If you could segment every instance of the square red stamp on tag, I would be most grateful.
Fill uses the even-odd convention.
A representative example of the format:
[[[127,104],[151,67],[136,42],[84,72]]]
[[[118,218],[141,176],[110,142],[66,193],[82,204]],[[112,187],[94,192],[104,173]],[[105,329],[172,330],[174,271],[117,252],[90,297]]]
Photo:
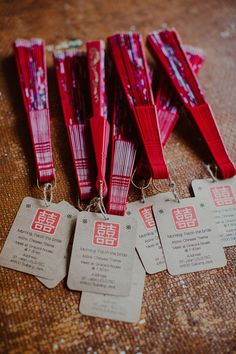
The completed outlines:
[[[118,247],[119,233],[119,224],[106,222],[100,222],[96,221],[94,227],[93,244],[96,245],[103,246]]]
[[[147,206],[138,210],[143,220],[145,225],[148,229],[156,227],[155,226],[155,221],[153,216],[152,207],[153,206]]]
[[[199,225],[196,214],[194,208],[195,207],[189,206],[188,207],[178,208],[172,209],[172,213],[174,220],[176,228],[177,229],[179,230],[189,228],[193,228],[198,226]]]
[[[231,186],[217,186],[219,187],[214,187],[210,188],[211,193],[214,203],[216,207],[223,206],[235,205],[236,203],[236,202]]]
[[[61,216],[61,214],[57,213],[47,210],[42,209],[38,209],[34,219],[32,223],[31,228],[34,230],[43,232],[52,235],[55,233],[58,224]]]

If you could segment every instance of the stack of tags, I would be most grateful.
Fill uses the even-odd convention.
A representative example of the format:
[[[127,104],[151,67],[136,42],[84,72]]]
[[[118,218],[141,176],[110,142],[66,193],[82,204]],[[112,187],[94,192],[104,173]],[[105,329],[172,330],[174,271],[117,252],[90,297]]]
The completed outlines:
[[[135,253],[135,257],[133,269],[133,273],[129,295],[130,296],[115,296],[83,292],[81,298],[80,305],[79,309],[81,313],[86,315],[106,318],[116,320],[128,322],[135,322],[139,321],[144,287],[145,277],[145,271],[137,255]]]
[[[94,213],[82,212],[78,215],[70,264],[67,283],[68,287],[72,290],[82,291],[80,310],[83,314],[131,322],[136,322],[139,320],[144,284],[145,272],[135,251],[137,228],[135,219],[128,217],[110,216],[105,221],[103,215]]]
[[[136,202],[129,204],[127,214],[136,218],[138,225],[136,248],[147,273],[152,274],[167,269],[171,275],[176,275],[222,267],[226,266],[226,260],[219,235],[220,235],[218,228],[212,217],[211,210],[207,200],[198,198],[190,198],[182,199],[177,202],[174,198],[172,193],[161,193],[155,196],[146,198],[144,203]]]
[[[70,290],[82,292],[79,309],[81,314],[128,322],[138,322],[140,315],[146,273],[153,274],[167,270],[171,276],[224,267],[227,262],[223,247],[236,246],[236,186],[235,167],[227,152],[212,112],[201,90],[196,76],[204,60],[203,52],[184,47],[174,29],[148,35],[147,42],[157,65],[152,74],[153,89],[141,37],[139,33],[118,34],[108,37],[108,50],[102,41],[88,41],[86,53],[76,49],[54,52],[54,58],[61,101],[77,181],[79,200],[90,200],[85,211],[79,211],[64,200],[58,203],[52,203],[52,191],[55,185],[55,173],[53,165],[48,102],[45,54],[43,40],[16,40],[15,49],[23,96],[28,119],[37,168],[38,185],[43,191],[43,200],[24,197],[0,255],[0,265],[12,269],[33,275],[48,288],[54,288],[68,273],[67,285]],[[197,125],[199,133],[208,147],[222,178],[218,179],[208,167],[211,179],[191,181],[195,197],[180,199],[175,189],[175,184],[170,177],[164,155],[163,148],[183,110]],[[141,200],[127,204],[130,182],[141,190]],[[166,179],[170,182],[168,191],[159,191],[157,179]],[[159,194],[146,198],[144,191],[151,183]],[[135,173],[150,180],[139,186],[132,181]]]
[[[168,270],[170,274],[175,275],[222,267],[226,266],[226,259],[223,248],[221,244],[217,227],[211,217],[211,211],[207,204],[202,202],[201,198],[188,198],[180,200],[178,204],[171,196],[165,200],[160,200],[164,197],[160,194],[157,198],[157,203],[154,207],[153,210],[163,249]]]
[[[66,276],[67,270],[69,243],[74,231],[76,219],[78,211],[68,203],[64,201],[57,204],[50,205],[50,211],[45,205],[43,201],[26,196],[22,202],[1,253],[0,256],[0,265],[19,271],[33,275],[48,288],[53,288]]]

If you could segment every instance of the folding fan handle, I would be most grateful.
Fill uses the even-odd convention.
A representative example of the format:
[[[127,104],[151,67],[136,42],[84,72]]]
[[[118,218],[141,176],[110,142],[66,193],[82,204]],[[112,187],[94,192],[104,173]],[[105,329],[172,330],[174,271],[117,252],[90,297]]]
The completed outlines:
[[[95,166],[95,162],[93,158],[93,153],[92,149],[90,128],[88,122],[88,115],[84,108],[86,104],[85,99],[88,95],[89,90],[87,84],[88,80],[87,69],[87,58],[84,52],[82,52],[77,49],[72,49],[65,51],[60,51],[54,52],[54,61],[56,69],[58,85],[63,111],[65,125],[67,129],[67,133],[70,146],[73,163],[76,175],[79,195],[79,200],[91,199],[96,195],[94,174]]]
[[[50,125],[48,102],[47,73],[46,65],[45,46],[44,41],[40,39],[33,39],[29,40],[17,39],[13,44],[17,65],[19,75],[22,94],[27,115],[29,128],[33,147],[36,164],[38,183],[51,183],[55,178],[55,173],[52,152]]]
[[[206,142],[213,157],[221,172],[223,178],[228,178],[234,176],[236,172],[235,167],[229,156],[221,136],[212,112],[203,94],[200,89],[197,78],[185,53],[178,35],[175,30],[166,30],[159,33],[155,32],[147,36],[147,43],[155,59],[160,63],[161,63],[177,92],[183,104],[190,113],[198,127],[203,137]]]
[[[92,116],[90,119],[90,125],[95,156],[97,169],[97,177],[96,187],[99,192],[101,182],[103,189],[103,198],[107,193],[107,186],[105,178],[108,147],[109,142],[110,126],[107,120],[107,105],[106,101],[105,78],[105,45],[103,41],[97,40],[95,41],[90,41],[86,43],[87,49],[88,64],[90,84],[90,93],[92,105]]]
[[[168,170],[165,161],[162,149],[156,108],[154,102],[146,59],[141,36],[139,33],[120,33],[109,37],[108,41],[113,60],[127,99],[133,112],[135,121],[149,164],[153,178],[158,179],[164,179],[169,178]]]

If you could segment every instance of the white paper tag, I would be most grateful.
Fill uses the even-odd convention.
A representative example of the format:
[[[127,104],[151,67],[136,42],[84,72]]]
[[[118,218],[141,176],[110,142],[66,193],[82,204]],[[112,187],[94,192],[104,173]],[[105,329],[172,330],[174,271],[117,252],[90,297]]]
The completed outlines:
[[[134,217],[137,221],[137,233],[136,248],[147,273],[152,274],[162,271],[166,269],[166,265],[162,248],[159,236],[157,230],[155,220],[153,214],[152,206],[157,202],[157,195],[145,198],[145,202],[143,203],[139,201],[127,204],[127,210],[126,215]],[[166,195],[164,198],[167,199]],[[170,192],[170,197],[172,196]],[[160,195],[158,198],[160,198],[161,194]]]
[[[223,246],[223,247],[236,245],[236,177],[215,182],[211,179],[203,180],[205,179],[195,180],[192,181],[192,185],[193,191],[196,197],[202,198],[207,198],[208,201],[213,213],[214,220],[218,227],[220,232],[220,236]]]
[[[84,292],[82,292],[81,300],[79,309],[82,314],[96,317],[100,317],[115,320],[134,323],[139,321],[141,309],[143,293],[145,277],[145,271],[136,253],[135,257],[131,287],[130,293],[128,297],[107,295]]]
[[[175,275],[182,274],[204,270],[222,267],[226,265],[226,260],[223,248],[220,239],[218,229],[213,220],[211,211],[207,203],[200,200],[200,198],[191,198],[181,199],[179,204],[171,198],[173,200],[167,201],[158,202],[153,206],[153,210],[165,257],[167,268],[170,274]]]
[[[57,260],[63,258],[70,238],[64,236],[70,234],[71,229],[71,225],[68,221],[70,215],[63,211],[61,207],[56,204],[52,203],[49,207],[45,207],[45,203],[41,200],[36,199],[29,197],[23,199],[6,241],[0,255],[0,265],[8,268],[49,279],[54,279],[57,273]]]
[[[70,289],[122,296],[128,296],[130,291],[132,276],[132,271],[134,262],[137,225],[136,221],[132,218],[109,215],[109,219],[105,220],[102,214],[89,212],[80,212],[78,215],[72,251],[67,284]]]
[[[64,255],[62,259],[57,259],[57,272],[54,279],[48,279],[40,277],[37,277],[38,280],[48,288],[52,289],[53,288],[57,286],[65,277],[67,273],[68,267],[68,263],[69,259],[68,259],[70,251],[70,241],[75,229],[75,227],[78,211],[77,209],[67,202],[63,200],[57,204],[61,209],[63,211],[67,210],[67,214],[71,216],[68,218],[68,222],[71,226],[70,231],[69,233],[64,235],[64,237],[68,237],[69,239],[69,243],[66,249],[65,250]]]

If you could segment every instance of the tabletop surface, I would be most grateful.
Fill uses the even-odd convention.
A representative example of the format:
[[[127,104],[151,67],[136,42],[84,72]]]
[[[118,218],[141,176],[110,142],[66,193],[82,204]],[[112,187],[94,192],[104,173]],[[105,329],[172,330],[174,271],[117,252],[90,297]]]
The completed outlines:
[[[43,37],[49,46],[67,40],[79,38],[84,42],[89,39],[106,38],[109,34],[119,31],[138,30],[145,37],[149,32],[167,25],[177,29],[185,43],[203,49],[207,55],[207,60],[199,75],[201,85],[213,110],[224,140],[232,159],[236,162],[236,100],[236,5],[234,0],[175,0],[165,1],[145,0],[96,1],[60,0],[22,1],[0,1],[0,125],[1,129],[0,162],[1,199],[0,210],[2,216],[0,246],[2,247],[23,196],[42,197],[36,186],[34,162],[24,109],[21,96],[15,62],[12,53],[12,42],[17,38]],[[52,290],[48,290],[32,276],[0,267],[1,304],[0,309],[0,353],[7,353],[136,353],[236,353],[236,246],[225,249],[228,262],[226,268],[173,277],[165,271],[146,277],[141,317],[137,325],[84,316],[78,312],[80,293],[67,290],[65,280]],[[181,197],[191,196],[190,184],[192,179],[208,177],[203,163],[208,161],[209,155],[198,136],[182,118],[177,125],[165,149],[165,155]],[[57,187],[55,193],[55,201],[65,199],[76,206],[77,188],[65,130],[51,55],[49,51],[47,55],[53,151],[57,174]],[[131,188],[129,200],[138,200],[138,192]],[[155,193],[150,186],[148,195]]]

